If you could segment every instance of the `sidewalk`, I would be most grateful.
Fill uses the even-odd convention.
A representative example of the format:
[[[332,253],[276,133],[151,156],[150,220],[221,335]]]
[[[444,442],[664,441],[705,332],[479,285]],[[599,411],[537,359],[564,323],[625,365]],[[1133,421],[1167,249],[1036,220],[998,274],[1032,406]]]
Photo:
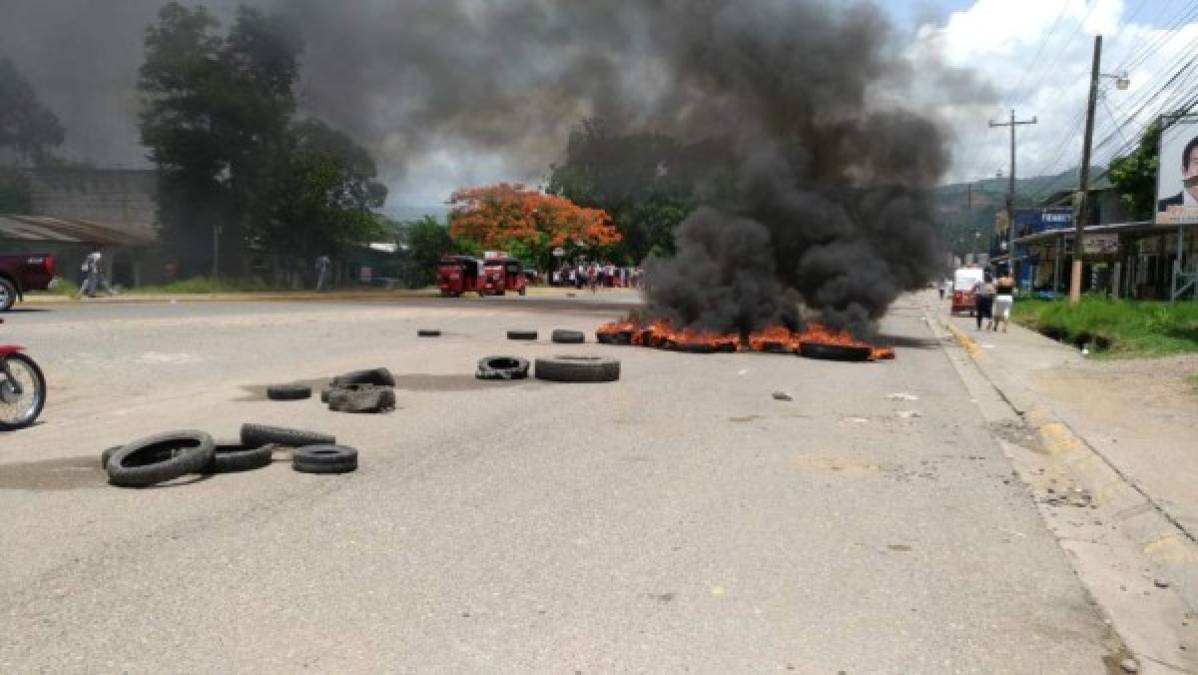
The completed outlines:
[[[1014,324],[1007,333],[977,332],[974,318],[943,315],[942,319],[974,343],[975,358],[987,361],[995,384],[1021,413],[1043,405],[1127,480],[1142,492],[1194,541],[1198,536],[1198,393],[1185,377],[1198,372],[1198,356],[1191,355],[1154,359],[1120,360],[1096,360],[1083,356],[1079,351]]]

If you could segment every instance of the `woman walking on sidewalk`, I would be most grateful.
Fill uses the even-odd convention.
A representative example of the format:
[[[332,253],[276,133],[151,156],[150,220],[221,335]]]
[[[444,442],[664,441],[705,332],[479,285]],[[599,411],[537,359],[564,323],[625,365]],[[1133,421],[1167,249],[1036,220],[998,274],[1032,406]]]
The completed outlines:
[[[996,293],[993,311],[993,328],[996,333],[1001,322],[1003,332],[1007,332],[1014,300],[1015,280],[1008,271],[996,281]]]
[[[991,273],[987,271],[984,275],[983,281],[977,282],[973,288],[975,303],[975,314],[977,322],[977,330],[981,330],[983,319],[989,320],[986,326],[987,331],[993,327],[992,311],[996,290]]]

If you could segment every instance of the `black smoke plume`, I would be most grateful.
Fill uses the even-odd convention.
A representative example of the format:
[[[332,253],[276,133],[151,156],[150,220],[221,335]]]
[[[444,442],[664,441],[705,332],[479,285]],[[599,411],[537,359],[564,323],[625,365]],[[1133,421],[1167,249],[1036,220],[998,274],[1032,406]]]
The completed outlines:
[[[278,13],[301,33],[305,46],[299,105],[370,148],[387,183],[400,187],[434,170],[469,180],[536,180],[561,153],[571,129],[585,118],[601,118],[613,130],[660,133],[699,149],[698,208],[677,233],[679,256],[650,263],[650,307],[686,325],[742,332],[772,321],[797,322],[795,295],[831,322],[863,332],[903,290],[917,286],[937,270],[928,190],[946,167],[945,149],[937,125],[915,112],[950,88],[955,102],[976,102],[990,95],[970,74],[945,70],[932,54],[916,68],[875,5],[820,0],[250,0],[245,3]],[[67,126],[67,145],[101,166],[145,155],[136,145],[136,69],[141,60],[141,30],[153,21],[161,0],[127,0],[117,12],[91,0],[0,0],[0,46],[33,81],[39,95]],[[238,0],[211,0],[205,3],[219,17],[230,17]]]

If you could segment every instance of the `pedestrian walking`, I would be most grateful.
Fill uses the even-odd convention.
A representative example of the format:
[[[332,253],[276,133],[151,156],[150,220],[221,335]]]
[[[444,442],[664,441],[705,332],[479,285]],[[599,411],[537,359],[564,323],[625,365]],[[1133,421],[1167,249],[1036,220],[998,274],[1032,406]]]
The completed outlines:
[[[952,280],[945,278],[939,285],[939,291],[940,299],[943,300],[947,294],[951,291],[952,284]]]
[[[973,289],[975,301],[975,313],[977,324],[977,330],[982,330],[983,319],[987,320],[986,330],[990,330],[993,326],[993,306],[996,293],[996,289],[991,272],[986,271],[982,281],[976,283]]]
[[[102,287],[105,292],[110,296],[115,294],[102,272],[102,254],[100,246],[96,245],[85,259],[81,267],[82,284],[76,298],[83,296],[94,297],[98,288]]]
[[[1007,332],[1014,300],[1014,293],[1016,282],[1009,272],[1005,272],[995,283],[996,293],[993,312],[993,329],[997,331],[1000,323],[1004,333]]]
[[[325,291],[329,289],[329,279],[331,264],[330,256],[322,255],[316,259],[315,266],[317,273],[316,291]]]

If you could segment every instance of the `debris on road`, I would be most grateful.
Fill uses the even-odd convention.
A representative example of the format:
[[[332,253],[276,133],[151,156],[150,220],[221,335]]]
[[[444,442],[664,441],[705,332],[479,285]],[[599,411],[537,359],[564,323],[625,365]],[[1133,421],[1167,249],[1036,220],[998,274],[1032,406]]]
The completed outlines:
[[[585,335],[582,331],[562,329],[555,329],[551,335],[552,342],[566,344],[580,344],[585,343]]]
[[[609,382],[618,380],[620,376],[620,361],[606,357],[573,355],[561,355],[551,358],[539,358],[535,360],[534,374],[537,379],[560,382]]]
[[[396,381],[388,368],[380,367],[372,369],[353,371],[334,377],[331,384],[335,388],[353,384],[367,384],[379,386],[395,387]]]
[[[295,471],[306,473],[327,474],[347,473],[356,470],[358,465],[358,451],[353,448],[331,444],[321,444],[294,448],[292,455],[292,464]]]
[[[175,479],[188,474],[200,473],[212,462],[215,446],[213,439],[205,431],[183,430],[150,436],[125,445],[111,454],[105,466],[111,484],[122,487],[145,487]]]
[[[918,418],[922,416],[920,412],[915,410],[906,410],[902,411],[897,411],[896,416],[902,419],[909,419]]]
[[[1122,660],[1120,666],[1123,671],[1127,673],[1137,673],[1139,670],[1139,665],[1137,661],[1129,657]]]
[[[327,402],[329,410],[340,412],[367,413],[378,413],[393,410],[396,406],[396,396],[392,387],[369,384],[354,384],[343,387],[332,388],[329,392]]]
[[[772,396],[775,400],[784,401],[792,401],[793,397],[786,393],[781,391],[773,391]]]
[[[1167,580],[1162,578],[1155,578],[1154,581],[1154,585],[1158,588],[1164,589],[1169,587],[1171,583]]]
[[[513,380],[524,379],[528,376],[529,362],[525,359],[513,356],[488,356],[478,361],[475,377],[484,380]]]
[[[251,423],[242,424],[240,432],[241,443],[248,446],[260,446],[274,444],[290,447],[301,447],[310,445],[335,444],[336,440],[334,436],[322,433],[291,428],[281,427]]]
[[[510,340],[518,340],[535,341],[538,337],[537,331],[533,330],[509,330],[506,337]]]
[[[440,329],[417,329],[417,337],[438,337],[442,334]]]
[[[306,399],[311,397],[312,393],[311,387],[304,385],[292,384],[269,385],[266,390],[267,397],[271,400],[283,401],[298,400]]]
[[[897,393],[892,393],[885,396],[886,400],[899,401],[918,401],[920,397],[904,392]]]

